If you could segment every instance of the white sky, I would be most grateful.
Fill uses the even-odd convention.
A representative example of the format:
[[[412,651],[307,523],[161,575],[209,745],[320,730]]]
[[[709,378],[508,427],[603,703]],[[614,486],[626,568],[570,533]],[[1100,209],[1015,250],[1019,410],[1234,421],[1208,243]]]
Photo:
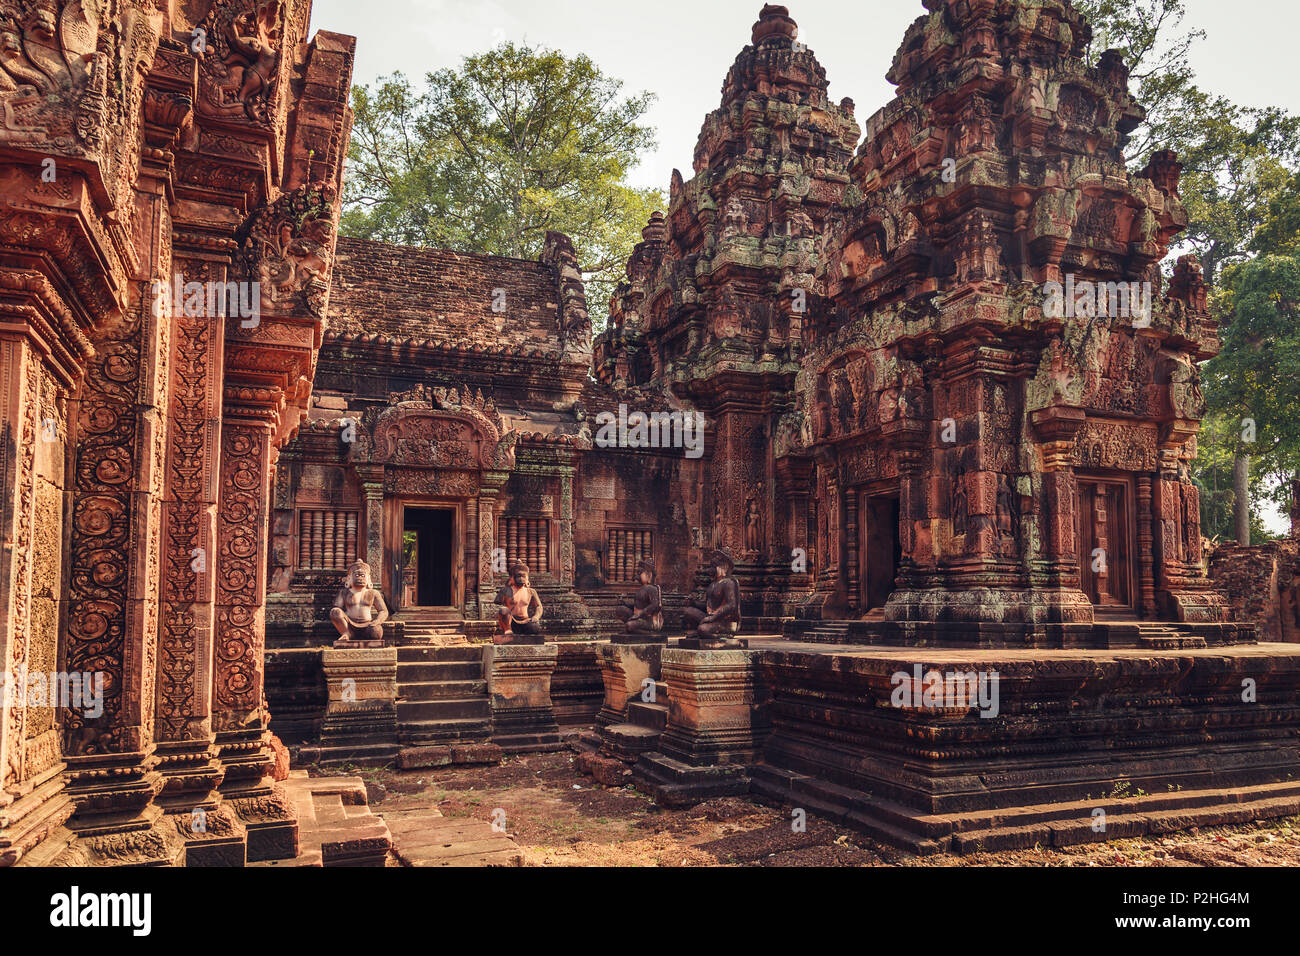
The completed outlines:
[[[667,189],[672,168],[677,167],[689,178],[695,142],[705,115],[718,105],[722,82],[737,53],[748,41],[763,0],[654,0],[649,5],[616,0],[315,0],[311,27],[358,37],[354,82],[368,84],[399,69],[414,79],[507,40],[551,47],[568,54],[585,53],[607,74],[623,79],[628,94],[648,89],[659,97],[645,119],[657,129],[658,145],[633,173],[633,184]],[[1295,39],[1300,33],[1300,5],[1294,0],[1186,0],[1186,25],[1209,33],[1193,50],[1192,62],[1202,88],[1248,106],[1278,106],[1300,114],[1300,83],[1296,79]],[[920,0],[796,1],[786,3],[800,28],[799,39],[811,48],[827,72],[832,100],[853,97],[859,124],[892,98],[892,86],[883,78],[907,26],[925,11]],[[1269,515],[1268,524],[1278,532],[1286,529],[1282,514]]]
[[[718,105],[722,81],[737,52],[746,44],[763,0],[658,0],[646,5],[614,0],[315,0],[311,26],[358,37],[354,81],[365,84],[399,69],[417,80],[433,69],[458,65],[463,56],[487,49],[506,39],[586,54],[607,73],[624,80],[628,93],[647,90],[659,96],[646,119],[658,130],[659,148],[645,157],[633,178],[636,185],[666,189],[674,165],[689,178],[694,146],[704,116]],[[1194,49],[1193,64],[1203,87],[1246,105],[1275,105],[1300,113],[1300,83],[1296,82],[1294,41],[1300,30],[1300,7],[1292,0],[1186,0],[1188,24],[1210,34]],[[893,95],[884,76],[907,26],[924,11],[920,0],[870,0],[866,1],[798,0],[786,3],[800,28],[800,40],[808,44],[826,69],[833,101],[852,96],[860,124]]]

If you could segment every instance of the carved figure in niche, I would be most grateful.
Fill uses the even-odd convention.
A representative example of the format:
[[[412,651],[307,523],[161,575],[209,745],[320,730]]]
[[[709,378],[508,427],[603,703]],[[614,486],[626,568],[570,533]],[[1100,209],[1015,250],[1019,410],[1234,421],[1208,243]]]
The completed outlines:
[[[339,591],[329,617],[341,636],[335,646],[358,642],[371,643],[383,641],[383,624],[389,616],[389,611],[381,593],[373,587],[370,566],[365,561],[357,561],[349,568],[348,577],[344,587]]]
[[[849,432],[852,426],[854,404],[852,390],[848,382],[845,370],[841,368],[833,371],[830,376],[832,401],[834,406],[841,434]]]
[[[952,526],[954,536],[965,535],[968,529],[968,502],[964,479],[965,475],[964,469],[958,468],[952,480]]]
[[[703,606],[696,602],[686,607],[683,614],[683,626],[688,633],[688,637],[697,638],[703,646],[717,647],[739,646],[737,642],[728,638],[739,631],[741,620],[740,606],[741,596],[739,584],[732,575],[734,562],[730,554],[724,549],[718,549],[710,554],[710,562],[715,570],[715,578],[707,590]]]
[[[853,393],[854,405],[854,423],[859,428],[865,428],[869,423],[871,384],[871,371],[869,361],[864,360],[848,367],[849,381]]]
[[[651,638],[657,639],[663,630],[664,624],[661,589],[657,584],[657,573],[653,562],[642,560],[638,565],[641,586],[632,597],[624,598],[621,605],[615,608],[616,616],[625,624],[625,637]]]
[[[1015,507],[1015,499],[1008,476],[1000,473],[998,486],[996,507],[997,529],[999,538],[1006,539],[1013,537],[1014,533]]]
[[[508,581],[498,593],[496,602],[500,608],[498,623],[501,631],[494,639],[495,644],[540,644],[544,642],[544,635],[540,625],[543,609],[538,593],[530,586],[529,569],[521,562],[515,562],[510,568]]]
[[[745,531],[746,550],[756,554],[762,550],[762,517],[757,500],[753,497],[749,497],[746,508]]]
[[[814,416],[814,439],[821,439],[829,436],[831,429],[828,391],[824,382],[817,388]]]
[[[747,231],[748,219],[744,207],[738,199],[734,197],[728,202],[725,212],[722,235],[723,239],[742,234]]]
[[[267,6],[259,10],[250,11],[232,20],[228,29],[231,51],[225,59],[226,66],[243,71],[238,96],[241,102],[249,102],[251,98],[262,93],[270,85],[276,60],[276,51],[273,44],[275,28],[273,22],[268,22],[268,17],[274,18],[274,7]]]

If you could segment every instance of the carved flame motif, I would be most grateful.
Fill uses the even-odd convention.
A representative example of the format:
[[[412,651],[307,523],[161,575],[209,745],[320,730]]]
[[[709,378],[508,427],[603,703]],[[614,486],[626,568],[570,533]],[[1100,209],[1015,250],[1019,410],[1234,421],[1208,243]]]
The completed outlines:
[[[265,0],[252,4],[250,9],[236,0],[214,0],[212,7],[200,25],[208,39],[208,48],[198,55],[205,71],[216,79],[213,84],[202,84],[202,110],[210,115],[225,116],[244,114],[248,119],[261,124],[268,124],[273,104],[281,38],[282,4],[279,0]]]
[[[327,184],[308,184],[258,211],[245,226],[245,236],[239,255],[247,278],[261,283],[261,307],[264,312],[281,313],[301,307],[317,317],[323,316],[327,296],[335,228],[335,190]]]
[[[86,96],[94,100],[99,96],[91,85],[101,18],[101,4],[95,0],[30,0],[25,5],[15,0],[0,0],[0,142],[20,143],[43,142],[49,137],[50,121],[76,111],[75,129],[82,140],[89,143],[95,135],[94,102],[81,103]]]

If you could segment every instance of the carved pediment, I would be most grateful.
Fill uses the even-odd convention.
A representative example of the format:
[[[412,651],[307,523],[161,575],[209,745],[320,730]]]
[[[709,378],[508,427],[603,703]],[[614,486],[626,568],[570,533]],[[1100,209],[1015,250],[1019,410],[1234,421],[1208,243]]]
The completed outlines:
[[[452,469],[508,469],[513,467],[516,432],[507,432],[494,407],[479,395],[462,394],[457,391],[419,386],[412,390],[392,396],[395,403],[374,417],[369,429],[369,441],[357,443],[353,449],[353,459],[361,456],[374,463]]]

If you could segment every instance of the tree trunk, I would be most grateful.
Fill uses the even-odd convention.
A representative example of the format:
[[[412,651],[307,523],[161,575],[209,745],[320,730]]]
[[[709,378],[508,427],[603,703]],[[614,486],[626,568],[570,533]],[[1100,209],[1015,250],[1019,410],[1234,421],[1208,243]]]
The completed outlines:
[[[1250,455],[1238,450],[1234,462],[1234,520],[1237,543],[1242,546],[1248,546],[1250,542],[1250,521],[1251,509],[1249,479]]]

